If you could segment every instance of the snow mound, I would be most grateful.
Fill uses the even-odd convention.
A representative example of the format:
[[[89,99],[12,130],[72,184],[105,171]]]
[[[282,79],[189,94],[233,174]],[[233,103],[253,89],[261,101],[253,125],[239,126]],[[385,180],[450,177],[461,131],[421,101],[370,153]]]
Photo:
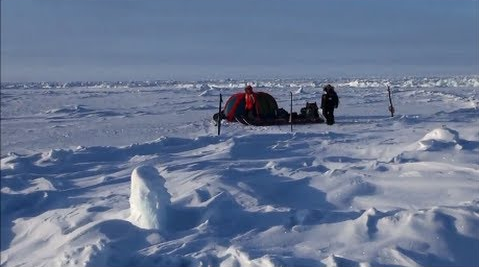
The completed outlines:
[[[432,140],[438,140],[448,142],[453,142],[457,141],[458,137],[458,132],[448,128],[444,127],[443,128],[439,128],[432,131],[425,135],[421,140],[421,141]]]
[[[295,94],[303,94],[304,92],[304,91],[303,87],[299,87],[294,93]]]
[[[354,261],[332,254],[327,258],[321,261],[324,264],[329,267],[356,267],[354,266],[363,267],[370,266],[369,264],[365,263],[358,263]]]
[[[450,129],[446,127],[441,127],[443,128],[438,128],[433,130],[425,135],[422,139],[418,141],[419,146],[418,150],[434,151],[439,150],[453,146],[461,150],[461,146],[458,143],[459,139],[459,135],[457,131]]]
[[[212,96],[217,94],[217,90],[212,89],[208,89],[199,94],[199,96]]]
[[[165,180],[154,167],[148,166],[141,166],[134,169],[131,176],[131,193],[129,201],[130,201],[130,218],[131,222],[139,227],[147,229],[166,230],[167,214],[168,207],[171,205],[171,197],[165,187]]]
[[[221,262],[220,267],[235,266],[241,266],[262,267],[260,266],[269,267],[273,267],[278,265],[274,264],[268,255],[255,259],[251,259],[248,254],[234,247],[230,247],[218,255],[225,260]]]
[[[200,87],[200,89],[205,90],[209,90],[213,88],[210,86],[211,85],[206,84],[202,84]]]
[[[88,109],[81,105],[74,105],[72,106],[67,106],[62,108],[52,109],[45,111],[45,114],[52,114],[69,113],[82,113],[91,111],[92,110]]]

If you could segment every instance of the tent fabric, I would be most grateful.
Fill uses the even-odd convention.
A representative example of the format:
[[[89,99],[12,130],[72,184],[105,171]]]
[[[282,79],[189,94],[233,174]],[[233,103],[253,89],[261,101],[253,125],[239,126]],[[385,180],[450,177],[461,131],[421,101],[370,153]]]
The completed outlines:
[[[278,107],[276,100],[270,95],[266,93],[262,92],[255,92],[254,94],[256,99],[255,108],[257,112],[259,117],[263,119],[270,119],[275,118],[277,113]],[[233,95],[226,101],[223,113],[228,121],[232,122],[236,120],[235,117],[240,117],[246,115],[245,104],[245,93],[238,93]]]

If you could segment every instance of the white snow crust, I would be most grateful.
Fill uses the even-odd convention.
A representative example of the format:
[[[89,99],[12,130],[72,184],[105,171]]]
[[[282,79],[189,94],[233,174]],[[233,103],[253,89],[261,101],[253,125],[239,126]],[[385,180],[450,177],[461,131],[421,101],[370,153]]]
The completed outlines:
[[[479,86],[477,76],[473,77],[376,79],[274,80],[242,81],[225,80],[181,82],[169,81],[147,82],[1,83],[1,266],[479,266]],[[336,112],[336,124],[295,125],[292,133],[289,126],[254,127],[223,121],[219,137],[211,115],[217,112],[220,92],[225,102],[230,95],[242,91],[245,82],[253,84],[256,91],[264,91],[275,97],[280,107],[289,110],[290,92],[293,92],[293,110],[298,111],[308,102],[320,102],[323,84],[333,83],[340,98],[340,105]],[[386,85],[391,86],[396,115],[390,118]]]

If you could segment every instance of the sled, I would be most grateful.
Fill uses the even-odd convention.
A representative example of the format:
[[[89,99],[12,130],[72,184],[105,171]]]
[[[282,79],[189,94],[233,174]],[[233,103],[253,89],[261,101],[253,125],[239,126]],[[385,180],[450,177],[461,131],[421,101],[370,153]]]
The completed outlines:
[[[293,117],[292,123],[288,120],[290,119],[285,118],[263,119],[251,119],[244,116],[238,116],[240,117],[235,117],[236,121],[237,121],[245,125],[256,126],[266,126],[283,125],[287,125],[294,124],[292,125],[313,124],[323,123],[326,121],[320,117],[316,118],[307,118]]]
[[[278,107],[275,98],[268,94],[263,92],[254,93],[256,98],[255,109],[258,118],[249,118],[245,109],[244,93],[237,93],[230,97],[226,102],[224,109],[213,115],[213,119],[218,127],[218,136],[220,133],[220,121],[224,119],[230,122],[238,122],[245,125],[258,126],[291,125],[291,132],[293,125],[314,124],[324,123],[327,120],[319,114],[316,102],[306,102],[306,106],[300,109],[300,114],[292,111],[293,101],[291,92],[290,112]],[[220,102],[219,106],[221,108],[222,98],[220,93]]]

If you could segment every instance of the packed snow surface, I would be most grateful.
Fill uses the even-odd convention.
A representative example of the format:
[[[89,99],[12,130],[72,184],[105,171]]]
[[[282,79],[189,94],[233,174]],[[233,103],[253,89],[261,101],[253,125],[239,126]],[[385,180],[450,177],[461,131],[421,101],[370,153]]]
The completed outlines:
[[[238,81],[231,80],[183,82],[165,81],[145,82],[3,83],[1,94],[1,266],[479,266],[479,77],[442,78],[290,80]],[[320,101],[323,85],[329,82],[336,86],[340,101],[335,124],[294,125],[292,133],[289,125],[260,127],[223,122],[220,136],[211,116],[217,112],[220,92],[224,99],[241,90],[246,82],[275,97],[279,106],[289,110],[290,92],[293,92],[293,110],[297,111],[308,102]],[[390,85],[396,115],[390,118],[386,88]]]

